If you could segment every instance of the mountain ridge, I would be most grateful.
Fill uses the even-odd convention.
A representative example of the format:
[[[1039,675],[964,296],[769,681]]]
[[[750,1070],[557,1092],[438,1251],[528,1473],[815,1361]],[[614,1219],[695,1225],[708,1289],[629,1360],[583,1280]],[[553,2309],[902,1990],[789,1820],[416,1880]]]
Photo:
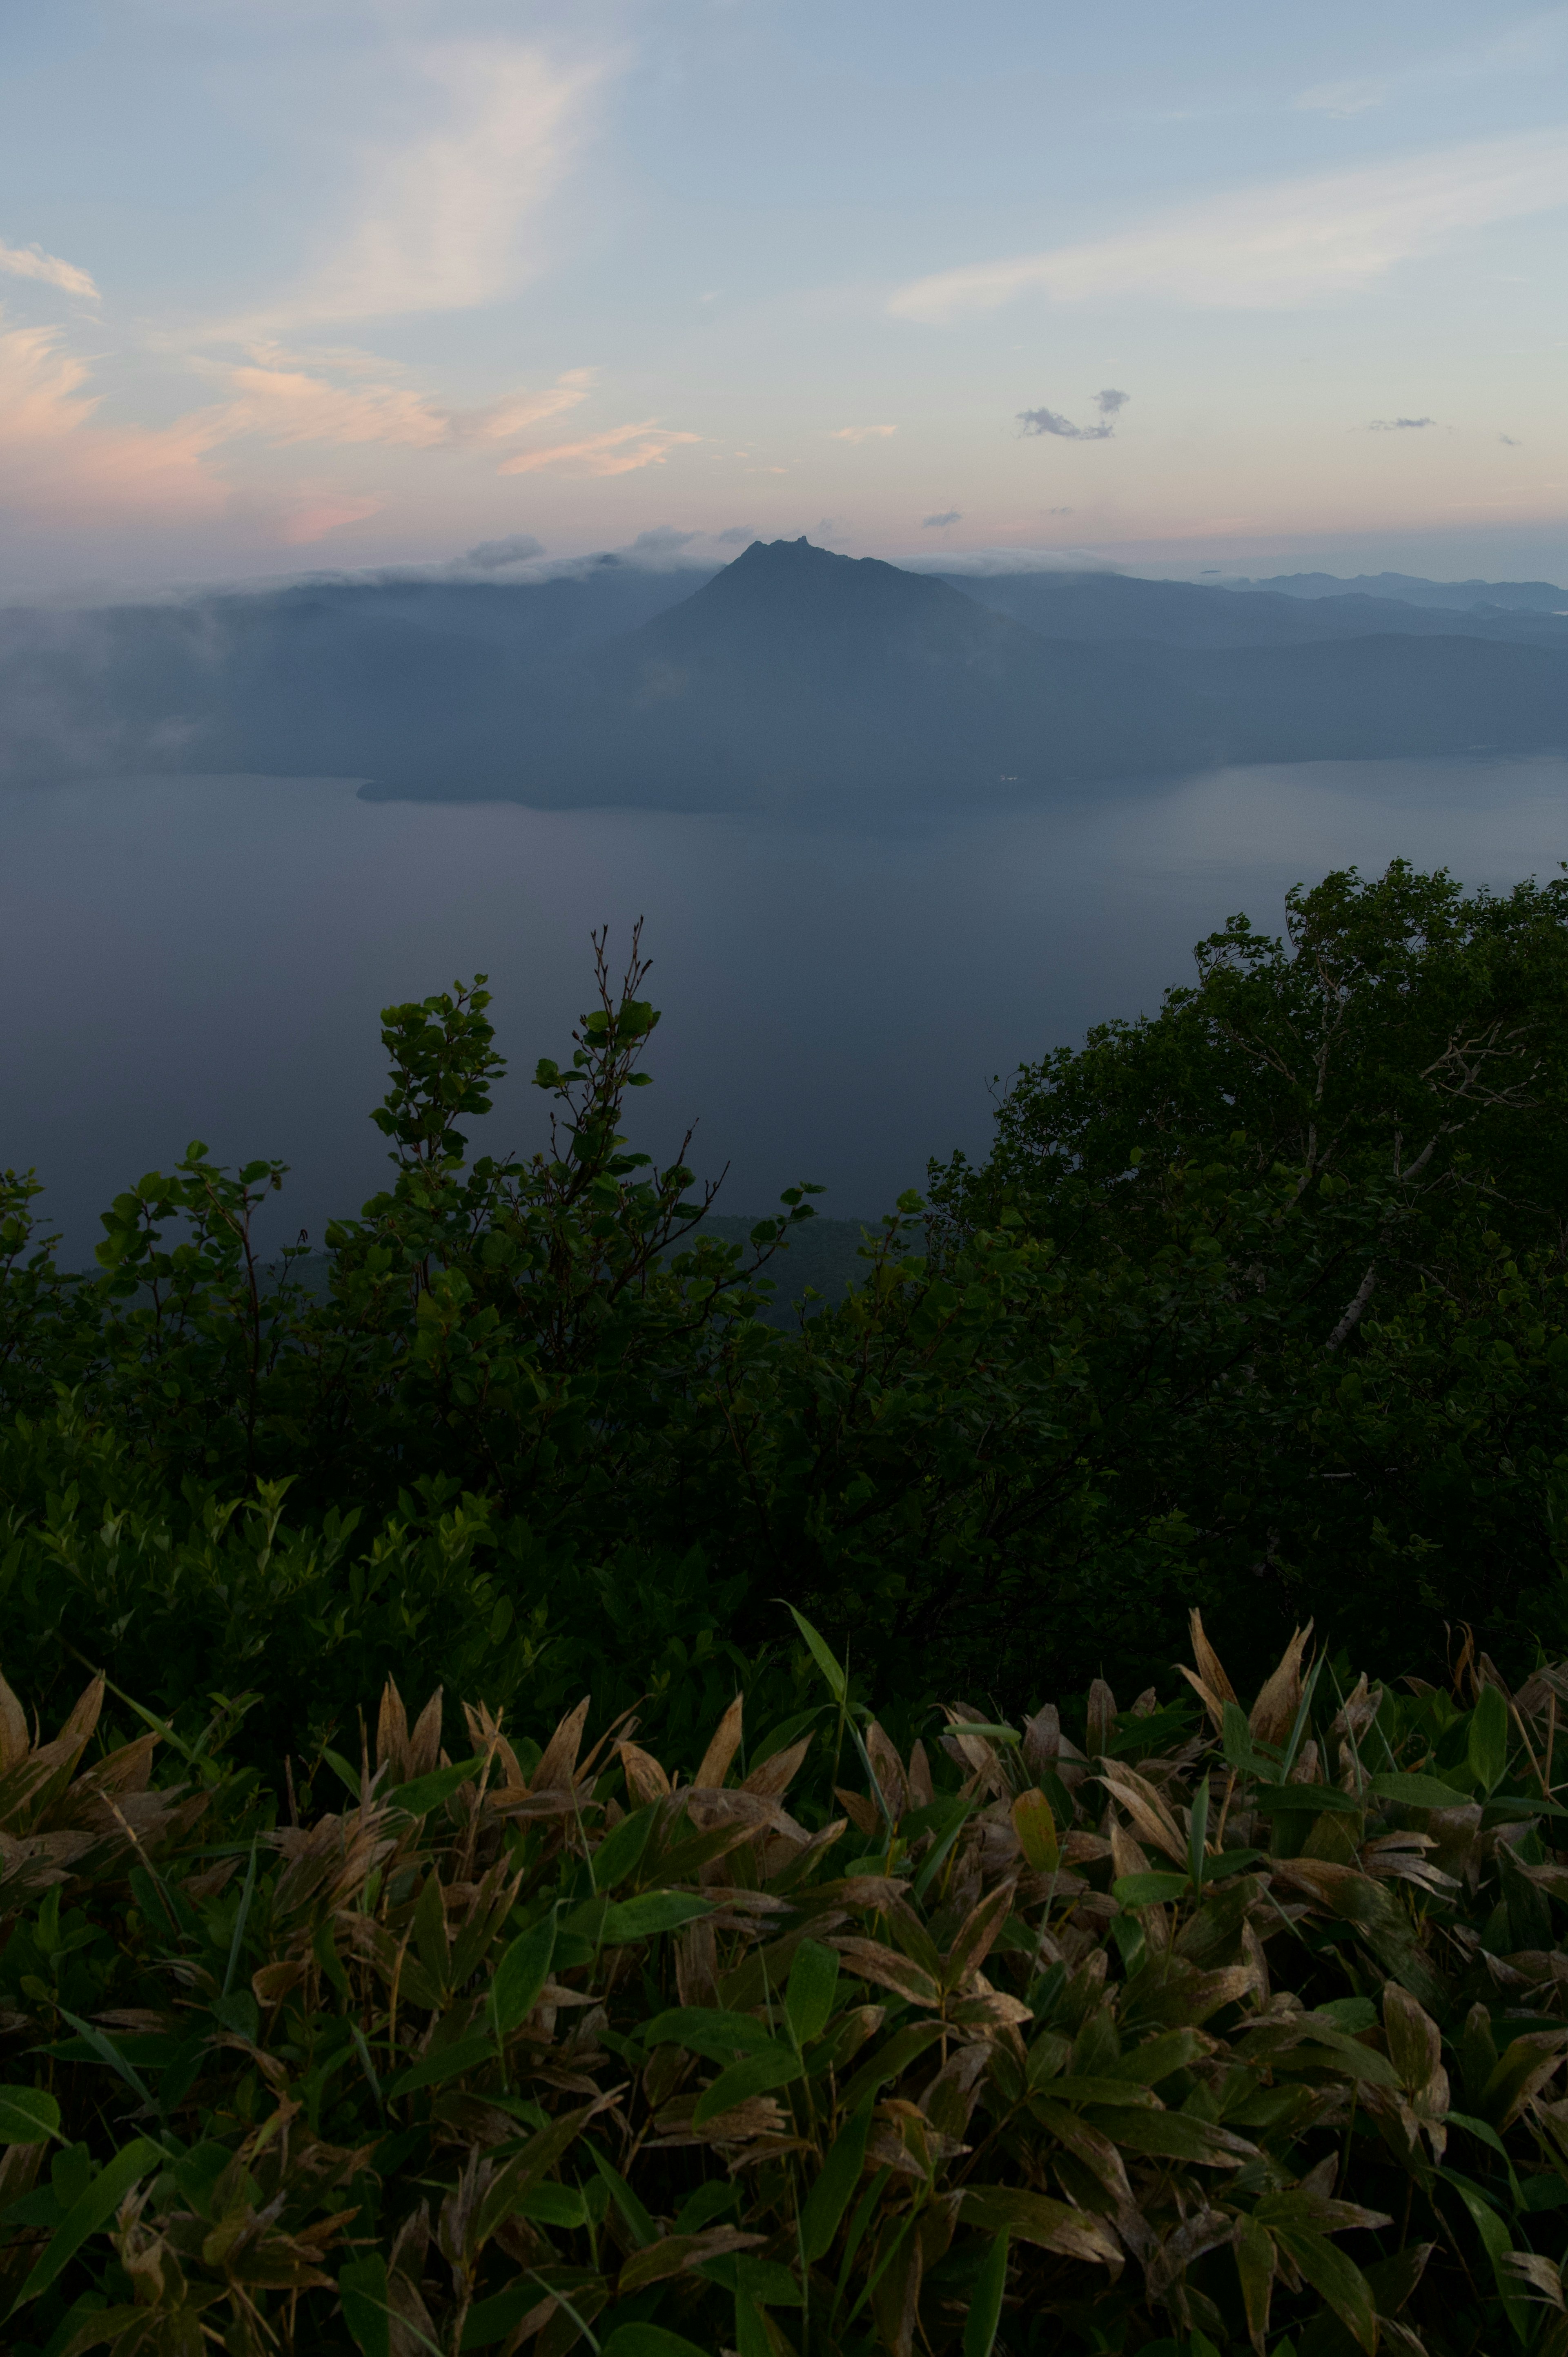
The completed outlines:
[[[660,575],[617,565],[533,583],[309,583],[279,592],[79,614],[0,615],[0,768],[21,779],[175,770],[360,777],[369,795],[720,808],[875,792],[924,802],[1254,761],[1498,749],[1522,753],[1568,746],[1568,620],[1533,609],[1437,609],[1355,595],[1313,599],[1095,573],[946,576],[822,549],[803,539],[755,543],[724,568]]]

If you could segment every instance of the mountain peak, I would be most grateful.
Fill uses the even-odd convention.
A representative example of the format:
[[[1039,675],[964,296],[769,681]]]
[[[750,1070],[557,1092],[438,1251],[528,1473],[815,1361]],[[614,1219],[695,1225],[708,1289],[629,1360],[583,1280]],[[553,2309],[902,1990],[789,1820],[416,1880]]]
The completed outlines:
[[[712,633],[783,630],[835,635],[846,629],[883,629],[975,612],[971,599],[932,576],[915,575],[876,558],[855,559],[815,545],[803,535],[793,541],[755,542],[689,598],[650,626],[650,635],[671,643],[709,641]]]

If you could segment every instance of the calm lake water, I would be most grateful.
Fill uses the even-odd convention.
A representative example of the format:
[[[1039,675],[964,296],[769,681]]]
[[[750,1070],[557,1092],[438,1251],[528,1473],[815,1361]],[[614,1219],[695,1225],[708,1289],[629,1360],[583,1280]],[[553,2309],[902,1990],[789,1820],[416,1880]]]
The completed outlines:
[[[1286,887],[1352,862],[1371,872],[1398,854],[1499,887],[1568,857],[1568,761],[1545,759],[1266,766],[1097,791],[1017,810],[827,820],[363,802],[344,780],[150,778],[0,791],[0,1165],[36,1166],[73,1256],[89,1256],[100,1211],[116,1190],[201,1136],[222,1160],[279,1155],[294,1167],[272,1235],[320,1227],[383,1182],[385,1145],[365,1116],[382,1088],[377,1009],[487,970],[514,1073],[474,1141],[494,1150],[538,1142],[541,1100],[522,1082],[540,1053],[561,1055],[589,981],[589,928],[607,922],[618,952],[641,915],[662,1021],[636,1112],[644,1145],[667,1152],[693,1120],[699,1171],[730,1166],[722,1208],[758,1213],[797,1178],[825,1183],[824,1211],[871,1218],[923,1174],[927,1155],[986,1146],[991,1079],[1111,1015],[1134,1016],[1191,974],[1191,943],[1238,909],[1277,927]]]

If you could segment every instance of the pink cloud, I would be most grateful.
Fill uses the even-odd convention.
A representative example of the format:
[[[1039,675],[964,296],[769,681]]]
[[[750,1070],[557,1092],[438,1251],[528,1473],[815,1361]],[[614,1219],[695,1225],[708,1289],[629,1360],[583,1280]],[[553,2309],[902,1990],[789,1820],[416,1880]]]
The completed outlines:
[[[227,502],[227,488],[202,463],[218,437],[210,413],[198,411],[162,429],[102,424],[95,416],[99,400],[81,392],[90,373],[87,363],[60,350],[57,331],[46,328],[16,328],[0,332],[0,497],[15,511],[68,522],[153,512],[166,518],[217,514]]]
[[[360,522],[381,511],[383,501],[372,496],[357,496],[328,491],[307,495],[286,513],[276,536],[287,546],[306,546],[349,524]]]
[[[517,454],[502,462],[497,471],[502,474],[521,473],[556,467],[596,476],[614,476],[664,462],[672,447],[697,443],[702,438],[694,434],[663,428],[652,420],[615,428],[582,440]]]

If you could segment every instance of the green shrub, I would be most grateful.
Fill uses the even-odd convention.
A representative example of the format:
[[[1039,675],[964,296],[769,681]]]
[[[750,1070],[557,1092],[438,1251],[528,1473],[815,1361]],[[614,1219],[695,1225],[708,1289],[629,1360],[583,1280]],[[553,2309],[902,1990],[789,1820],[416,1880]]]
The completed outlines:
[[[285,1809],[223,1757],[220,1727],[156,1775],[156,1733],[112,1733],[97,1681],[47,1744],[0,1686],[1,2294],[16,2357],[79,2352],[519,2350],[660,2357],[728,2348],[758,2357],[1235,2350],[1560,2353],[1568,2154],[1558,1909],[1568,1902],[1568,1860],[1554,1848],[1556,1718],[1568,1672],[1543,1671],[1512,1696],[1467,1653],[1455,1692],[1342,1686],[1297,1638],[1247,1713],[1195,1620],[1196,1705],[1119,1706],[1101,1683],[1072,1740],[1051,1707],[1008,1727],[951,1704],[936,1749],[897,1749],[808,1622],[831,1699],[747,1749],[738,1701],[677,1778],[619,1721],[588,1742],[585,1701],[540,1746],[469,1710],[465,1758],[446,1761],[437,1697],[412,1727],[389,1685],[375,1727]]]
[[[990,1710],[1084,1687],[1105,1660],[1139,1685],[1165,1677],[1193,1605],[1223,1620],[1251,1676],[1309,1614],[1337,1644],[1432,1675],[1463,1620],[1513,1678],[1568,1649],[1563,1543],[1568,1415],[1568,882],[1474,896],[1397,864],[1373,882],[1345,873],[1293,898],[1288,942],[1257,936],[1241,918],[1199,948],[1197,985],[1015,1076],[987,1163],[940,1168],[866,1239],[862,1284],[785,1329],[768,1319],[770,1270],[811,1213],[810,1188],[791,1187],[745,1247],[714,1239],[684,1153],[660,1169],[628,1143],[628,1107],[658,1023],[638,953],[618,981],[596,942],[596,996],[565,1060],[535,1068],[555,1126],[534,1156],[469,1157],[499,1069],[483,983],[384,1011],[391,1186],[332,1231],[326,1293],[254,1241],[282,1167],[219,1170],[199,1145],[115,1200],[92,1276],[67,1275],[36,1223],[36,1182],[12,1175],[0,1211],[0,1649],[32,1693],[62,1697],[85,1657],[184,1727],[221,1695],[260,1694],[240,1737],[262,1761],[315,1753],[390,1673],[543,1717],[589,1685],[618,1708],[646,1697],[662,1739],[682,1740],[738,1680],[764,1708],[785,1708],[775,1598],[804,1609],[913,1723],[940,1689],[984,1690]]]

